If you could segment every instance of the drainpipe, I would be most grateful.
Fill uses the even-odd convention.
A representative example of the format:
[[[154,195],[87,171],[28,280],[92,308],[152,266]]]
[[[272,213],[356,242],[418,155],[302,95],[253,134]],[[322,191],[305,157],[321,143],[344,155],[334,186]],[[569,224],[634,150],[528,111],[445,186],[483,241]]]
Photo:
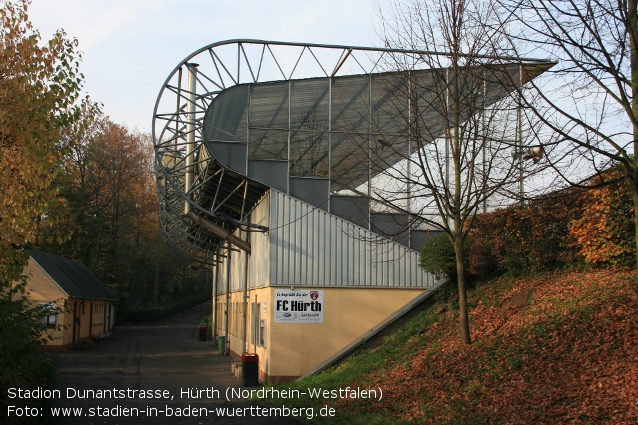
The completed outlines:
[[[251,308],[251,319],[256,322],[255,323],[255,327],[259,327],[260,325],[261,324],[256,321],[256,317],[260,315],[260,311],[258,310],[257,309],[258,302],[257,295],[254,296],[254,302],[255,310],[254,312]],[[256,353],[257,351],[257,346],[258,342],[257,338],[254,339],[253,348],[253,352]],[[252,329],[251,327],[251,333],[253,328]],[[254,313],[254,318],[253,316]]]
[[[248,251],[246,254],[244,276],[243,301],[243,330],[242,334],[243,350],[244,352],[248,352],[247,330],[247,322],[248,314],[247,316],[248,296],[248,276],[249,258],[250,254]],[[246,242],[249,246],[250,238],[250,232],[246,232]],[[250,223],[250,218],[248,218],[248,219]]]
[[[104,310],[103,313],[103,334],[106,335],[107,331],[106,324],[107,326],[106,320],[107,314],[106,303],[107,305],[106,300],[103,305]]]
[[[228,257],[227,255],[227,270],[226,289],[226,293],[225,326],[225,339],[226,347],[224,347],[224,353],[228,354],[227,348],[230,344],[229,339],[229,304],[230,286],[230,282],[231,268],[230,266],[232,253],[230,247],[230,241],[227,244]]]
[[[218,342],[216,338],[218,334],[217,329],[217,325],[218,305],[218,295],[219,273],[219,254],[216,254],[217,263],[218,265],[215,271],[215,278],[213,284],[213,311],[214,311],[212,319],[213,321],[213,339],[214,343]]]
[[[78,322],[78,305],[77,301],[74,301],[73,309],[73,313],[72,340],[72,345],[73,345],[77,342],[76,340],[78,333],[77,334]]]
[[[81,339],[81,330],[82,320],[80,319],[81,315],[81,307],[85,304],[85,300],[82,300],[82,302],[78,304],[77,313],[77,317],[76,315],[78,328],[77,337],[77,342],[79,343]]]
[[[89,338],[92,338],[92,333],[93,333],[92,329],[93,325],[93,315],[94,305],[92,301],[90,304],[89,302]]]
[[[188,218],[211,232],[222,239],[236,246],[249,254],[251,253],[251,248],[250,244],[244,241],[227,230],[190,210],[192,208],[187,199],[185,202],[185,213]],[[188,205],[188,212],[186,210]]]

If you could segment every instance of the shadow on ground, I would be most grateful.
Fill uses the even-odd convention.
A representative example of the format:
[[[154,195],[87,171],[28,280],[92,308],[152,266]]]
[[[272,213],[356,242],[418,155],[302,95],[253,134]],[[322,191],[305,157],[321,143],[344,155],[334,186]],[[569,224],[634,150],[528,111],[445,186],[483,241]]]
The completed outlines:
[[[212,311],[210,301],[166,320],[151,323],[117,327],[109,338],[92,346],[86,351],[70,351],[59,354],[57,360],[58,367],[57,388],[62,396],[53,404],[59,416],[66,414],[67,419],[54,420],[53,423],[72,424],[190,424],[214,423],[219,424],[299,424],[291,417],[272,416],[278,412],[244,399],[226,398],[228,389],[241,389],[241,381],[231,373],[229,356],[220,356],[212,341],[198,341],[196,331],[201,319]]]

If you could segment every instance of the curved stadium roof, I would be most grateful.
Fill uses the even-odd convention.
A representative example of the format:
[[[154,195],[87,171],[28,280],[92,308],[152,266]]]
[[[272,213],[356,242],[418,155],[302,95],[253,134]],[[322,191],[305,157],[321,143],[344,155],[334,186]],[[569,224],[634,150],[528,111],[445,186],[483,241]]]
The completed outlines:
[[[195,52],[181,62],[168,77],[160,93],[155,107],[153,127],[161,227],[166,239],[184,259],[196,266],[213,266],[214,255],[225,244],[226,234],[250,226],[246,221],[249,212],[271,187],[292,195],[327,211],[331,196],[355,192],[380,172],[395,165],[408,154],[410,136],[407,127],[410,99],[418,103],[423,115],[419,119],[428,126],[430,138],[442,134],[445,129],[436,105],[442,102],[441,80],[447,84],[448,75],[445,68],[434,69],[423,67],[420,57],[438,53],[345,46],[300,44],[251,40],[236,40],[212,44]],[[476,66],[476,78],[482,80],[484,101],[490,104],[504,97],[518,84],[524,83],[550,68],[555,63],[543,60],[511,61],[486,59],[486,66]],[[397,55],[410,57],[417,66],[401,70],[389,68],[390,58]],[[195,78],[189,87],[187,81],[188,74]],[[516,82],[509,89],[504,81]],[[250,249],[239,242],[240,249]]]

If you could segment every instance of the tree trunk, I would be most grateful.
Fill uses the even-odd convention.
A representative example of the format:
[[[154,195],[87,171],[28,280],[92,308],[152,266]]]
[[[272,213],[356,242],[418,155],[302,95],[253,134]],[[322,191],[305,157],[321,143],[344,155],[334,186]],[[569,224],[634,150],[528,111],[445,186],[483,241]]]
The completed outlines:
[[[632,180],[629,184],[631,189],[631,200],[633,201],[634,207],[634,246],[636,250],[635,262],[636,270],[638,270],[638,219],[636,219],[636,213],[638,210],[638,187],[636,183],[636,179],[632,175]]]
[[[632,114],[634,119],[632,123],[633,127],[633,156],[631,159],[632,169],[629,174],[629,181],[634,209],[636,255],[636,270],[638,270],[638,175],[635,174],[638,170],[638,105],[638,13],[637,0],[628,0],[627,20],[629,29],[630,51],[631,85],[632,97],[631,102]]]
[[[463,247],[463,242],[461,232],[455,234],[454,239],[454,244],[456,256],[457,275],[457,279],[459,299],[459,317],[461,336],[461,340],[463,344],[471,344],[468,313],[467,299],[466,278],[465,261]]]

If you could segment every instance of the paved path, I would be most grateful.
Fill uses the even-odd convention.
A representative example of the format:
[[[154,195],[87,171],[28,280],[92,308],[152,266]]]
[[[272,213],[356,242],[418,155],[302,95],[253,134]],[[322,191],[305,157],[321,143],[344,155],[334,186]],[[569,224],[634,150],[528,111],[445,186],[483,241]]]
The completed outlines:
[[[257,415],[257,405],[245,399],[226,400],[227,388],[241,388],[241,381],[231,373],[229,356],[220,356],[212,341],[201,342],[196,338],[197,324],[212,310],[209,302],[166,320],[147,324],[118,327],[108,340],[97,343],[87,351],[70,351],[59,354],[57,386],[63,397],[55,402],[54,407],[66,407],[83,408],[81,418],[60,422],[83,424],[202,424],[206,423],[227,424],[298,424],[295,420],[279,417],[253,416],[239,416],[237,409],[242,413]],[[168,391],[169,399],[143,399],[137,394],[132,398],[84,398],[85,390],[115,390],[122,392],[129,390]],[[211,398],[207,398],[204,392],[202,398],[196,398],[189,394],[181,394],[189,389],[210,390]],[[230,408],[235,416],[219,416],[217,408]],[[126,408],[131,409],[129,415],[124,414]],[[262,387],[253,387],[245,389],[258,389]]]

